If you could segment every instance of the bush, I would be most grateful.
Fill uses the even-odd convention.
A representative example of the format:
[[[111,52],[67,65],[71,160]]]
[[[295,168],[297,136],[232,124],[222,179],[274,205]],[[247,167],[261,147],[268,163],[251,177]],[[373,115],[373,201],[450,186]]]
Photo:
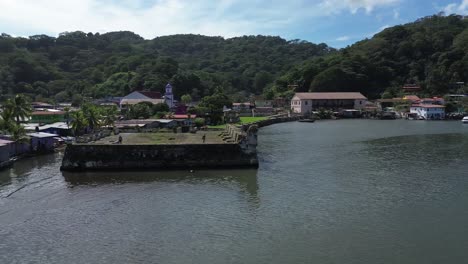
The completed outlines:
[[[205,119],[203,118],[195,118],[194,123],[196,127],[201,127],[205,125]]]

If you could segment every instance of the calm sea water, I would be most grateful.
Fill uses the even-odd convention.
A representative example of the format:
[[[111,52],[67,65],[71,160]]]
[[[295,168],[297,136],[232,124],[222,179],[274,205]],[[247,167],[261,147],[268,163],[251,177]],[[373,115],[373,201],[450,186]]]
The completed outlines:
[[[457,122],[436,122],[393,120],[386,121],[364,120],[340,120],[311,123],[283,123],[261,129],[259,150],[260,166],[258,170],[204,171],[186,172],[125,172],[74,174],[63,175],[59,170],[61,153],[18,161],[12,169],[0,172],[0,263],[465,263],[468,258],[468,126]]]

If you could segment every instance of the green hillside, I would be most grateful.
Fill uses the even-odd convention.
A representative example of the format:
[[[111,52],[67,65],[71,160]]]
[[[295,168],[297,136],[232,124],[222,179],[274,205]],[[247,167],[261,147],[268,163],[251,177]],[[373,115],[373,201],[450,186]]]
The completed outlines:
[[[452,16],[434,16],[423,18],[412,23],[388,28],[377,34],[370,39],[363,40],[343,49],[336,53],[306,61],[301,67],[296,67],[280,78],[276,83],[275,91],[285,90],[285,83],[297,83],[301,91],[359,91],[371,98],[398,96],[401,92],[401,87],[408,83],[420,85],[423,89],[421,95],[442,95],[449,92],[468,93],[466,89],[454,84],[458,82],[468,82],[468,19],[460,16],[450,15]]]
[[[4,34],[0,38],[0,92],[4,97],[12,94],[23,93],[30,95],[35,100],[49,98],[59,101],[78,100],[83,96],[98,98],[108,96],[122,96],[133,90],[142,89],[163,91],[165,84],[170,81],[175,89],[176,97],[189,93],[195,100],[221,89],[233,97],[245,97],[251,94],[259,94],[278,77],[307,59],[332,53],[334,50],[323,44],[318,45],[299,40],[287,41],[279,37],[261,36],[247,36],[228,39],[195,35],[175,35],[146,40],[131,32],[114,32],[105,34],[77,32],[62,33],[58,38],[41,35],[24,38],[17,38]]]
[[[315,44],[298,40],[287,41],[279,37],[265,36],[246,36],[227,39],[220,37],[210,37],[198,35],[174,35],[147,40],[129,31],[105,33],[64,32],[56,38],[44,35],[38,35],[25,38],[1,34],[0,42],[0,100],[18,93],[25,93],[34,100],[79,101],[84,97],[102,98],[108,96],[122,96],[133,90],[143,89],[161,91],[167,82],[172,82],[177,97],[188,93],[195,100],[222,90],[235,101],[245,100],[251,94],[264,94],[268,97],[290,96],[294,93],[287,86],[296,83],[298,91],[359,91],[371,98],[399,96],[402,84],[413,83],[423,87],[422,94],[441,95],[450,92],[468,92],[453,84],[468,81],[468,19],[457,15],[426,17],[412,23],[388,28],[369,39],[363,40],[338,51],[323,44]]]

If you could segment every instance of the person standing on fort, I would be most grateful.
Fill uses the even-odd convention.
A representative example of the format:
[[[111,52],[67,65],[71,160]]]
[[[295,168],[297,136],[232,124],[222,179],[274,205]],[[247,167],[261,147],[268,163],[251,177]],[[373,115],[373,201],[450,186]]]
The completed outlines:
[[[202,136],[202,140],[204,144],[206,139],[206,134],[205,134]]]
[[[121,135],[119,135],[118,142],[120,144],[122,144],[123,139]]]

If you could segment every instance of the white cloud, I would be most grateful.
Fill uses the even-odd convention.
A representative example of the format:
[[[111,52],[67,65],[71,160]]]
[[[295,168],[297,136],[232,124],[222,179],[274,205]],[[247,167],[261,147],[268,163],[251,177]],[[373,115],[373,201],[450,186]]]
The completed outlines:
[[[468,0],[461,0],[463,1],[458,4],[456,3],[451,3],[444,7],[443,10],[447,15],[452,14],[468,15]]]
[[[383,25],[385,26],[381,26],[379,29],[379,32],[385,29],[390,27],[390,25]]]
[[[350,40],[350,37],[348,36],[342,36],[335,39],[337,41],[346,41]]]
[[[393,11],[393,17],[396,21],[397,20],[400,18],[400,14],[399,10],[395,9]]]
[[[319,5],[320,9],[330,14],[334,14],[339,13],[343,10],[348,10],[353,14],[357,13],[358,10],[363,9],[369,14],[377,7],[393,5],[401,1],[399,0],[323,0]]]
[[[401,0],[291,0],[287,1],[277,0],[222,0],[218,1],[206,0],[190,1],[186,0],[42,0],[0,0],[0,20],[1,30],[9,33],[26,32],[31,35],[40,33],[55,34],[66,31],[81,30],[87,32],[104,32],[122,30],[129,30],[139,34],[146,38],[152,38],[156,36],[183,33],[192,33],[208,35],[218,35],[228,37],[253,34],[268,34],[277,35],[297,25],[300,20],[316,18],[348,12],[355,13],[361,9],[369,13],[376,8],[394,5]]]

